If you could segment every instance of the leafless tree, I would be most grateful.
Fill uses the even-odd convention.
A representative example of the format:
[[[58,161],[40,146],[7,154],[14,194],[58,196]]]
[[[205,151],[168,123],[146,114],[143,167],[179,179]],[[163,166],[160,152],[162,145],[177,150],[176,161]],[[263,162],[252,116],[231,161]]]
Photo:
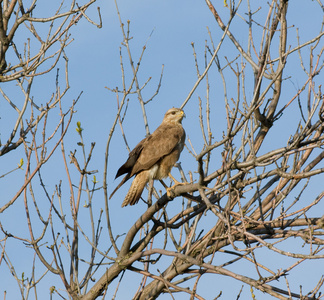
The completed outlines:
[[[75,11],[72,5],[68,13],[56,13],[64,22],[55,35],[60,46],[53,56],[42,52],[29,63],[30,56],[17,55],[21,61],[13,68],[8,63],[7,49],[2,39],[1,65],[3,81],[16,80],[26,96],[24,105],[30,107],[30,119],[25,126],[22,119],[26,109],[20,108],[2,92],[3,96],[18,113],[18,118],[6,144],[1,146],[1,156],[22,145],[26,156],[26,171],[24,183],[12,199],[7,199],[0,209],[1,214],[9,214],[18,197],[26,212],[29,238],[23,233],[13,233],[2,226],[0,266],[6,265],[16,279],[23,298],[27,299],[32,289],[36,295],[43,278],[59,278],[61,287],[53,284],[50,295],[58,294],[61,298],[84,299],[107,298],[108,290],[114,285],[113,300],[128,285],[125,281],[128,274],[138,279],[138,290],[130,291],[132,299],[155,299],[164,294],[175,300],[180,292],[186,295],[186,299],[222,299],[222,287],[206,290],[200,288],[204,281],[217,276],[224,277],[233,286],[238,283],[236,299],[240,299],[242,288],[250,287],[252,300],[256,290],[279,299],[322,299],[324,276],[312,275],[313,287],[309,290],[301,288],[297,291],[291,288],[293,281],[291,275],[303,269],[299,267],[315,260],[323,262],[323,237],[324,231],[323,200],[324,192],[319,188],[313,190],[313,182],[323,177],[323,148],[324,108],[320,77],[323,69],[323,20],[314,20],[314,30],[307,41],[300,42],[297,24],[289,24],[288,7],[295,4],[286,0],[274,0],[268,3],[258,3],[256,8],[250,1],[224,1],[225,8],[220,9],[209,0],[204,1],[215,20],[215,28],[210,28],[204,53],[199,53],[192,43],[197,80],[181,106],[184,110],[193,102],[197,102],[202,145],[191,140],[189,131],[185,150],[177,166],[184,185],[174,186],[170,197],[156,184],[141,196],[147,207],[124,236],[118,229],[118,224],[113,222],[111,216],[115,214],[108,199],[113,187],[108,180],[108,173],[116,173],[109,166],[111,152],[115,146],[111,137],[120,132],[128,149],[127,137],[124,130],[125,120],[131,116],[128,98],[136,98],[141,109],[146,133],[150,133],[146,108],[159,91],[162,78],[151,98],[145,99],[142,93],[148,82],[140,82],[138,74],[146,46],[136,64],[132,56],[130,21],[124,23],[116,5],[122,32],[122,44],[120,52],[122,82],[119,87],[107,89],[116,96],[117,113],[107,138],[103,186],[99,189],[95,173],[89,166],[93,154],[94,142],[87,154],[81,124],[77,123],[82,153],[70,152],[70,165],[67,160],[64,138],[74,112],[74,103],[66,113],[62,109],[61,100],[64,95],[57,82],[56,92],[46,105],[38,105],[29,95],[30,86],[37,73],[38,63],[54,58],[54,62],[45,72],[51,71],[68,43],[67,33],[72,23],[85,14],[86,9],[93,1]],[[60,181],[52,192],[43,182],[42,168],[60,145],[68,189],[64,189]],[[11,240],[28,245],[36,253],[29,278],[19,277],[7,247]],[[31,17],[33,6],[26,10],[18,0],[16,16],[20,16],[32,34],[37,37],[33,25],[37,20]],[[297,90],[286,90],[287,79],[298,75],[290,72],[290,65],[298,66],[299,74],[303,74],[304,81]],[[46,121],[55,104],[60,106],[60,120],[49,135]],[[43,199],[35,194],[33,183],[38,180],[47,198],[47,215],[40,206]],[[93,210],[93,197],[104,194],[104,208],[97,216]],[[225,111],[223,128],[215,127],[215,117],[220,109]],[[223,84],[223,94],[218,90],[217,97],[209,92],[215,83],[211,76]],[[276,124],[285,124],[291,134],[284,142]],[[86,222],[80,205],[81,196],[86,197],[85,207],[90,217]],[[45,270],[41,276],[35,277],[35,267],[40,262]],[[212,30],[220,30],[223,34],[216,43],[212,37]],[[245,29],[248,39],[243,45],[237,38]],[[2,21],[10,4],[3,2]],[[226,56],[222,54],[225,40],[230,50]],[[106,229],[109,236],[109,242],[101,236]],[[240,34],[233,28],[233,22],[239,24]],[[126,73],[125,63],[130,65],[131,74]],[[291,122],[291,107],[297,107]],[[101,225],[103,213],[107,219],[105,225]],[[222,137],[216,141],[219,131],[223,132]],[[324,10],[321,2],[317,1],[319,9]],[[85,255],[81,248],[88,248]],[[281,265],[275,260],[287,262]],[[0,180],[8,178],[5,173]],[[15,138],[19,128],[20,136]],[[188,112],[187,117],[195,117]],[[199,63],[204,57],[204,64]]]

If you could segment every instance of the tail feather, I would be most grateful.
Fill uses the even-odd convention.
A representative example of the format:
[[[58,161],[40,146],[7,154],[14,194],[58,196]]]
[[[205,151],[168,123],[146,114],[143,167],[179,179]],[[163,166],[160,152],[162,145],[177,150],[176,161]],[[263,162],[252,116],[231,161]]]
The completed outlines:
[[[129,190],[122,204],[122,208],[123,207],[127,205],[132,205],[136,204],[139,200],[145,186],[149,180],[149,171],[143,171],[136,175],[136,176],[133,181]]]
[[[119,184],[114,190],[111,194],[109,198],[110,200],[112,197],[119,188],[130,178],[130,174],[127,174],[122,180]]]

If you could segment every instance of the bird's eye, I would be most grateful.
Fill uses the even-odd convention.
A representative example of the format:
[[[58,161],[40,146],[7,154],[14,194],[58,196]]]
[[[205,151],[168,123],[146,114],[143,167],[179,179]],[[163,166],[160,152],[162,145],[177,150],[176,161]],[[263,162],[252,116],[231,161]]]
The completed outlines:
[[[177,113],[174,111],[173,110],[172,115],[175,115]]]

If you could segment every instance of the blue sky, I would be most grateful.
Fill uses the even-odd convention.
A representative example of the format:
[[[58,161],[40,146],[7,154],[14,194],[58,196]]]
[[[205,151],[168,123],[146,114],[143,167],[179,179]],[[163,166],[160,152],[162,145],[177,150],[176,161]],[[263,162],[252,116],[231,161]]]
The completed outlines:
[[[203,71],[205,42],[210,46],[209,29],[216,46],[222,34],[204,1],[133,1],[118,1],[119,10],[124,24],[129,20],[132,39],[130,45],[134,62],[137,63],[145,44],[146,48],[140,67],[138,76],[141,86],[152,76],[142,95],[144,99],[149,99],[154,93],[159,82],[163,64],[163,78],[159,94],[146,106],[149,125],[151,133],[159,125],[165,112],[171,107],[179,107],[184,101],[197,79],[192,43],[194,43],[201,73]],[[86,13],[98,23],[97,6],[101,7],[103,28],[99,29],[82,20],[71,31],[74,40],[66,50],[69,61],[69,80],[71,87],[64,99],[65,109],[83,91],[80,101],[65,143],[67,153],[76,149],[81,153],[78,134],[74,129],[77,121],[81,122],[86,149],[90,150],[90,142],[96,142],[93,158],[89,169],[98,170],[96,176],[100,186],[103,180],[104,155],[108,135],[117,111],[116,96],[106,88],[121,87],[120,49],[123,40],[114,1],[99,1]],[[288,23],[289,43],[293,49],[296,45],[296,27],[298,27],[301,43],[319,34],[323,13],[316,1],[297,0],[289,3]],[[145,205],[141,203],[133,207],[119,208],[130,184],[126,184],[116,194],[110,202],[111,216],[115,234],[121,234],[127,231],[132,224],[145,209]],[[209,73],[211,106],[217,108],[211,119],[214,132],[214,140],[220,140],[226,128],[223,87],[215,65]],[[197,153],[201,151],[203,145],[198,117],[198,97],[205,101],[207,84],[203,81],[184,109],[187,117],[182,123]],[[272,146],[283,147],[299,121],[295,116],[298,111],[298,104],[293,104],[287,111],[288,118],[281,120],[275,125],[267,143],[261,148],[260,153],[266,153]],[[130,148],[134,147],[145,135],[145,130],[138,101],[134,95],[130,97],[129,108],[130,112],[124,123],[124,128]],[[120,180],[114,181],[115,174],[120,165],[124,163],[128,153],[117,125],[113,138],[109,155],[108,188],[111,192]],[[209,275],[210,280],[201,284],[198,291],[207,299],[218,294],[220,290],[224,291],[223,299],[235,299],[241,285],[232,286],[233,281],[217,275]],[[287,71],[282,100],[281,107],[287,103],[305,81],[305,75],[301,74],[296,52],[288,63]],[[48,190],[52,193],[61,178],[63,181],[63,191],[68,191],[64,183],[65,178],[60,149],[42,170]],[[1,220],[10,231],[29,236],[21,198],[15,204]],[[43,103],[50,98],[55,89],[56,71],[36,80],[32,91],[35,101]],[[299,292],[299,285],[303,284],[306,290],[312,288],[322,271],[313,269],[317,262],[313,261],[303,269],[309,276],[294,277],[290,283],[294,286],[294,292]],[[23,181],[24,172],[19,170],[7,176],[5,180],[0,180],[0,188],[5,199],[10,199]],[[17,273],[29,273],[33,250],[27,250],[28,264],[24,255],[18,255],[19,248],[16,242],[9,241],[7,246],[13,262],[18,262]],[[117,295],[117,299],[128,299],[133,295],[141,278],[128,273]],[[0,125],[2,142],[7,140],[6,134],[11,129],[10,125],[15,115],[8,109],[8,105],[0,98],[1,116]],[[16,298],[12,294],[17,285],[2,263],[0,270],[0,277],[4,279],[0,288],[0,297],[6,289],[10,300]],[[0,175],[14,168],[24,154],[21,149],[0,158],[1,171]],[[244,21],[238,17],[233,23],[231,27],[238,41],[246,47],[247,38]],[[190,170],[196,172],[196,160],[184,149],[181,159],[182,166],[187,176]],[[8,94],[22,103],[24,99],[13,82],[10,86],[4,84],[0,85]],[[219,57],[233,59],[236,55],[230,42],[226,38]],[[100,208],[105,206],[103,195],[100,190],[95,196],[95,216],[99,215]],[[123,59],[127,83],[132,79],[126,50],[122,47]],[[281,258],[271,253],[258,253],[263,260],[266,255],[281,267]],[[35,9],[34,16],[42,16],[49,8],[40,4]],[[227,9],[223,7],[223,1],[213,1],[221,14],[228,16]],[[228,81],[229,98],[236,95],[236,85]],[[252,76],[247,81],[247,96],[252,97],[253,80]],[[48,299],[48,288],[45,284],[39,291],[41,299]],[[63,61],[58,64],[60,71],[60,84],[64,86],[64,65]],[[320,191],[321,174],[310,183]],[[17,32],[17,44],[25,42],[24,32]],[[107,300],[112,298],[117,282],[108,289]],[[249,288],[245,286],[241,299],[251,298]],[[206,226],[215,220],[210,212],[205,217]],[[49,120],[49,129],[54,128],[55,122],[58,118],[58,114]],[[180,203],[170,203],[170,211],[180,209]],[[265,2],[251,1],[256,10],[260,5],[269,5]],[[302,54],[307,65],[307,56],[310,46],[307,46]],[[39,183],[34,183],[40,198],[45,196],[39,188]],[[256,292],[257,299],[271,299],[261,294]],[[255,275],[253,270],[246,270],[242,263],[242,273],[246,272]],[[188,299],[187,295],[179,294],[177,299]],[[87,211],[81,211],[82,218],[88,218]],[[215,168],[220,167],[221,162],[215,159]],[[71,167],[71,174],[77,179],[77,173]],[[175,168],[172,172],[175,177],[180,176]],[[53,279],[53,285],[60,286],[57,279]],[[158,299],[171,299],[167,294]],[[264,13],[260,11],[260,21],[263,26],[262,17]],[[247,67],[247,75],[251,75],[251,68]],[[223,149],[218,149],[215,155],[219,155]],[[260,35],[256,34],[256,41],[260,40]],[[40,264],[37,272],[44,269]],[[69,201],[68,193],[64,200]],[[103,240],[101,247],[105,249]],[[212,289],[209,282],[213,282]]]

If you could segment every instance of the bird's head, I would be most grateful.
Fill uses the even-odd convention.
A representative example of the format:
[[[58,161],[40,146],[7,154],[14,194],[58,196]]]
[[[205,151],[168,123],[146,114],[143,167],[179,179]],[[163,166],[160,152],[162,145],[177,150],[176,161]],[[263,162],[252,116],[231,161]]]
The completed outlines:
[[[169,123],[181,123],[182,119],[186,116],[185,115],[182,109],[176,108],[170,108],[166,113],[163,120],[163,124],[164,122]]]

